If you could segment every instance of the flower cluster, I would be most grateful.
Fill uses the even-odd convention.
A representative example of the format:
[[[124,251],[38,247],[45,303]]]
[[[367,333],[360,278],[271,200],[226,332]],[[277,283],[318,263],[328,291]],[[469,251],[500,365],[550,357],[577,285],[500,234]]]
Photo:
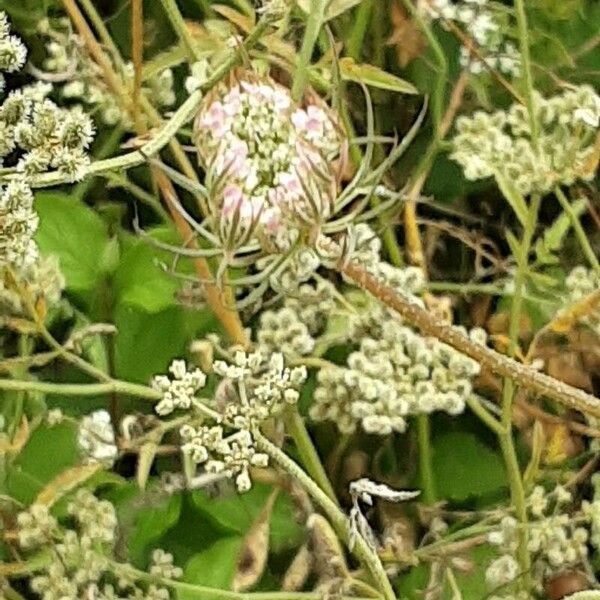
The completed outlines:
[[[299,227],[320,223],[328,217],[337,189],[331,161],[340,151],[338,129],[327,109],[314,101],[303,108],[294,103],[287,89],[267,78],[260,79],[244,74],[230,86],[220,85],[206,98],[195,122],[195,137],[200,160],[206,169],[210,192],[219,215],[222,237],[230,239],[232,225],[245,236],[258,225],[260,232],[273,241],[285,225]]]
[[[18,540],[21,547],[25,552],[42,550],[49,561],[40,568],[30,580],[30,589],[43,600],[59,600],[67,598],[93,598],[99,600],[167,600],[171,597],[167,589],[153,584],[147,585],[137,581],[136,571],[129,564],[116,564],[111,556],[114,550],[118,523],[114,506],[105,500],[100,500],[87,490],[81,488],[67,506],[67,516],[72,527],[63,527],[55,517],[50,514],[47,505],[35,504],[17,516]],[[176,578],[182,575],[182,570],[173,565],[173,557],[161,550],[155,550],[152,555],[151,574],[160,577]]]
[[[520,56],[514,44],[506,38],[504,31],[508,30],[507,12],[503,10],[498,10],[495,5],[487,0],[464,0],[454,3],[449,0],[426,0],[424,4],[426,10],[433,19],[440,19],[446,22],[453,21],[467,32],[477,45],[478,50],[488,67],[498,70],[508,75],[515,77],[519,76],[521,68]],[[479,58],[471,55],[467,47],[461,44],[460,53],[460,63],[463,68],[469,68],[472,74],[476,75],[483,72],[484,66]]]
[[[36,260],[28,264],[21,270],[19,284],[25,287],[27,293],[37,306],[41,300],[49,307],[58,302],[64,289],[65,281],[59,267],[58,259],[54,256],[46,257],[41,256]],[[22,315],[26,313],[22,297],[15,289],[7,286],[5,281],[0,278],[0,310],[5,314]]]
[[[452,158],[462,166],[466,179],[475,180],[494,176],[500,180],[513,183],[521,194],[546,193],[557,185],[569,185],[579,179],[588,179],[593,176],[593,170],[588,164],[593,155],[596,134],[600,121],[600,98],[590,86],[582,86],[549,98],[535,94],[535,118],[539,124],[540,134],[537,140],[532,139],[527,109],[519,104],[512,105],[508,110],[491,113],[477,112],[472,116],[457,119]]]
[[[79,447],[87,462],[97,462],[112,466],[117,457],[118,451],[116,444],[114,431],[112,425],[110,416],[107,411],[102,409],[94,412],[82,418],[79,424],[78,439]]]
[[[479,372],[479,364],[435,339],[423,337],[377,301],[364,297],[364,308],[354,315],[349,315],[346,329],[348,342],[356,344],[355,350],[349,355],[344,366],[332,365],[320,370],[310,415],[316,421],[334,421],[342,432],[352,433],[360,422],[364,431],[385,435],[395,431],[405,431],[407,415],[443,410],[451,414],[460,413],[464,408],[466,399],[472,392],[472,380]],[[358,262],[369,272],[417,303],[422,302],[414,295],[422,286],[422,273],[414,268],[400,269],[381,261],[381,241],[367,225],[358,225],[352,233],[353,242],[352,259]],[[477,329],[470,334],[480,342],[485,343],[485,332]]]
[[[113,93],[104,82],[101,69],[89,54],[81,37],[73,32],[68,17],[42,21],[38,27],[40,34],[44,36],[47,56],[42,67],[48,72],[59,77],[64,82],[59,87],[60,94],[65,99],[79,101],[105,125],[121,125],[129,128],[132,123],[127,110],[118,104]],[[151,100],[154,105],[160,107],[169,107],[175,103],[174,81],[172,70],[168,68],[158,72],[144,82],[142,90]],[[123,77],[133,80],[133,66],[128,64]]]
[[[249,353],[239,350],[234,353],[229,362],[221,360],[213,362],[213,372],[222,378],[213,401],[195,398],[196,392],[204,385],[205,377],[201,372],[187,372],[184,364],[178,364],[170,370],[176,377],[173,381],[165,377],[155,378],[164,396],[155,409],[161,415],[169,414],[174,408],[188,410],[191,419],[179,428],[182,443],[182,453],[195,464],[203,465],[205,472],[233,479],[240,493],[246,491],[251,487],[249,470],[251,466],[264,467],[267,463],[267,456],[256,450],[252,432],[265,420],[277,414],[287,405],[297,403],[299,396],[299,388],[308,376],[304,367],[291,368],[285,367],[282,353],[272,353],[266,358],[262,352]]]
[[[335,288],[329,281],[320,280],[314,283],[303,283],[293,288],[284,297],[283,307],[275,310],[266,310],[261,313],[259,325],[256,336],[261,352],[267,354],[278,351],[282,353],[286,358],[291,359],[312,354],[319,337],[325,334],[327,327],[340,312],[336,311]]]
[[[71,181],[76,181],[83,176],[90,161],[86,151],[93,139],[94,129],[91,120],[79,108],[69,109],[60,108],[46,97],[51,89],[50,85],[38,83],[10,92],[0,106],[0,159],[7,166],[16,166],[17,178],[0,187],[0,265],[8,265],[19,271],[32,265],[37,257],[37,249],[33,237],[39,221],[33,209],[33,195],[27,183],[28,176],[54,168]],[[4,14],[0,12],[0,70],[11,72],[17,70],[24,64],[25,52],[21,42],[13,36],[8,36],[8,24]]]
[[[571,493],[560,485],[548,493],[542,486],[536,486],[530,495],[527,502],[530,519],[528,526],[528,550],[532,558],[532,571],[536,585],[541,589],[546,578],[551,576],[558,570],[576,567],[586,564],[588,552],[587,546],[589,535],[587,527],[592,521],[590,516],[593,511],[589,502],[583,502],[581,513],[571,514],[566,510],[572,501]],[[490,564],[486,572],[486,579],[491,589],[509,584],[518,577],[519,571],[514,559],[518,543],[518,522],[511,516],[505,516],[501,521],[498,529],[488,534],[488,541],[499,549],[502,554]]]
[[[187,410],[191,406],[198,391],[203,388],[206,382],[206,375],[199,369],[188,370],[184,360],[174,360],[169,368],[169,371],[172,377],[161,375],[154,377],[151,384],[154,389],[162,393],[162,399],[155,408],[156,412],[161,416],[165,416],[177,409]]]

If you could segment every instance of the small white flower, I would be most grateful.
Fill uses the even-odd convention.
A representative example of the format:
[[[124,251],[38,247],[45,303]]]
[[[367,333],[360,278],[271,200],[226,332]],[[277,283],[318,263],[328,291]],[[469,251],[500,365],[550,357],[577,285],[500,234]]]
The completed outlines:
[[[115,437],[109,413],[105,410],[98,410],[86,416],[80,421],[78,436],[78,443],[88,462],[100,462],[108,465],[112,465],[117,457],[118,451],[115,441]]]

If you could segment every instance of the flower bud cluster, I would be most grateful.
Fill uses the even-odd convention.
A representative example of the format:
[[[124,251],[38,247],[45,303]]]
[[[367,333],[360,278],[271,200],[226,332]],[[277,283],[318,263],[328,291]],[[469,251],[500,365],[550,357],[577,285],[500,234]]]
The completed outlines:
[[[161,416],[165,416],[177,409],[186,410],[190,408],[198,391],[203,388],[206,382],[206,375],[199,369],[188,370],[185,361],[181,360],[174,360],[169,368],[169,371],[172,377],[161,375],[155,376],[151,383],[152,387],[163,394],[163,398],[155,408],[156,412]]]
[[[579,179],[589,179],[595,174],[588,164],[594,152],[596,135],[600,120],[600,98],[590,86],[581,86],[549,98],[534,94],[535,115],[540,131],[536,146],[531,137],[529,117],[526,108],[519,104],[512,105],[508,110],[491,113],[477,112],[471,116],[458,118],[451,157],[460,164],[467,179],[474,180],[495,176],[513,184],[521,194],[546,193],[557,185],[569,185]]]
[[[209,188],[218,215],[222,239],[244,238],[256,228],[259,236],[266,236],[273,243],[281,230],[304,227],[323,222],[329,216],[336,191],[336,184],[331,162],[340,151],[338,128],[325,106],[314,101],[301,108],[292,100],[289,90],[269,79],[244,74],[230,85],[217,86],[205,100],[198,114],[195,125],[195,138],[201,163],[206,168]]]
[[[115,436],[109,413],[105,410],[101,409],[94,412],[82,418],[79,424],[78,439],[79,447],[87,462],[91,463],[98,462],[111,467],[117,457],[118,451],[116,444]]]
[[[335,422],[342,433],[352,433],[359,422],[367,433],[383,435],[406,430],[406,416],[442,410],[454,415],[463,412],[466,400],[472,392],[472,380],[480,371],[478,363],[433,338],[425,338],[389,315],[384,309],[371,314],[379,325],[375,335],[362,336],[358,349],[350,354],[344,367],[322,368],[318,375],[318,384],[309,416],[318,421],[329,420]]]
[[[65,281],[59,267],[58,259],[54,256],[45,257],[39,256],[37,260],[29,264],[21,270],[19,284],[25,288],[32,301],[37,304],[42,300],[46,306],[50,306],[58,302],[64,289]],[[24,315],[26,312],[21,295],[13,289],[7,286],[4,280],[0,279],[0,313],[14,315]]]
[[[425,0],[424,5],[426,10],[433,19],[440,19],[446,22],[451,21],[463,29],[476,44],[479,52],[487,65],[491,68],[513,77],[519,77],[521,70],[521,63],[520,56],[515,46],[506,36],[504,32],[509,30],[508,13],[504,10],[498,10],[494,3],[484,0],[460,0],[456,3],[449,0]],[[465,45],[461,45],[460,52],[460,63],[462,68],[469,68],[470,72],[475,75],[481,74],[484,70],[484,66],[480,60],[471,54]]]
[[[592,521],[590,517],[592,512],[591,504],[587,502],[582,503],[582,511],[576,516],[566,510],[572,501],[572,494],[560,485],[548,493],[542,486],[536,486],[527,500],[527,506],[530,517],[528,525],[528,543],[527,548],[532,558],[532,570],[536,584],[541,588],[544,579],[561,569],[577,567],[585,563],[588,553],[587,545],[589,536],[588,527]],[[506,556],[514,556],[518,545],[518,522],[511,516],[506,516],[502,520],[498,529],[488,534],[488,541],[502,552],[502,556],[491,563],[485,576],[491,588],[505,584],[514,579],[516,574],[513,568],[505,568],[509,562]],[[508,574],[512,575],[512,579],[508,579]]]
[[[321,368],[309,416],[318,421],[328,420],[336,423],[341,432],[352,433],[359,423],[366,432],[385,435],[394,431],[401,432],[406,428],[406,416],[442,410],[454,415],[463,411],[467,397],[472,393],[472,380],[479,372],[479,364],[433,338],[425,338],[402,321],[395,314],[375,300],[365,298],[366,306],[358,314],[349,317],[346,340],[359,346],[347,357],[345,366]],[[360,264],[364,269],[414,302],[421,302],[414,294],[421,288],[423,279],[421,271],[413,268],[400,269],[381,261],[381,241],[367,225],[359,224],[350,231],[351,244],[350,259]],[[485,343],[485,332],[477,330],[472,333],[473,338]]]
[[[177,379],[157,378],[161,384],[157,387],[165,394],[155,409],[161,415],[169,414],[174,408],[189,410],[190,420],[179,428],[182,443],[182,452],[194,463],[202,466],[206,472],[232,479],[241,493],[251,488],[250,467],[266,467],[268,456],[256,450],[253,433],[263,421],[279,413],[286,405],[295,404],[299,398],[299,389],[306,379],[307,373],[305,367],[286,368],[282,353],[264,354],[260,352],[248,353],[238,349],[228,361],[218,360],[213,363],[213,372],[222,379],[217,388],[213,402],[196,398],[195,394],[205,381],[204,373],[187,373],[184,364],[178,364],[172,372]],[[186,385],[182,384],[186,377],[190,378]]]
[[[38,218],[33,209],[33,195],[27,183],[27,176],[51,169],[55,169],[70,180],[75,181],[82,178],[89,164],[89,158],[86,153],[95,133],[91,120],[79,108],[69,109],[60,108],[47,97],[51,89],[50,85],[39,83],[10,92],[0,106],[0,160],[4,162],[11,161],[22,178],[15,179],[0,188],[0,266],[8,265],[18,271],[33,264],[37,257],[37,248],[33,239],[38,223]],[[4,14],[0,12],[0,71],[14,72],[23,66],[26,53],[20,41],[16,37],[8,35],[8,23]]]
[[[126,563],[116,564],[113,557],[117,528],[117,520],[115,508],[111,503],[97,498],[88,490],[80,489],[68,504],[66,519],[70,527],[65,527],[50,514],[47,505],[34,504],[17,516],[18,540],[23,552],[34,552],[33,556],[39,556],[40,549],[49,561],[38,569],[29,582],[31,590],[43,600],[60,600],[80,598],[93,598],[97,600],[170,600],[168,589],[138,582],[135,569]],[[154,550],[149,573],[158,577],[175,578],[182,576],[182,570],[173,564],[173,557],[161,550]],[[113,583],[116,579],[116,589]]]
[[[286,296],[282,308],[275,310],[266,310],[261,314],[259,327],[256,336],[261,352],[268,354],[279,351],[288,359],[308,355],[313,352],[318,336],[324,333],[329,319],[333,315],[336,304],[334,296],[336,290],[330,282],[320,280],[315,283],[305,283],[297,286],[292,295]]]
[[[117,102],[113,93],[104,82],[102,70],[89,54],[81,37],[73,32],[68,17],[42,21],[38,27],[38,31],[45,38],[46,58],[42,66],[48,73],[59,75],[64,82],[59,88],[62,99],[79,101],[105,125],[120,125],[131,128],[132,123],[128,111]],[[144,82],[142,89],[156,107],[171,107],[175,102],[174,82],[172,70],[168,68],[158,72]],[[127,64],[124,76],[133,81],[133,65]]]

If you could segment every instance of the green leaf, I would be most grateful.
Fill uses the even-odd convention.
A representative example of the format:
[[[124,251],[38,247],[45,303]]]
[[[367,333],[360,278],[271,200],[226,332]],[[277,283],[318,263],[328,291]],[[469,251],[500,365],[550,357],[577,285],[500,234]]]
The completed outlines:
[[[437,487],[440,497],[460,502],[473,497],[478,497],[497,492],[508,486],[502,458],[497,453],[483,443],[474,434],[462,432],[452,432],[436,437],[433,442],[433,468]]]
[[[385,71],[380,68],[373,65],[356,63],[352,57],[344,57],[339,61],[340,73],[343,80],[358,82],[381,89],[408,94],[418,94],[419,92],[415,86],[409,82]]]
[[[9,468],[7,479],[7,487],[10,495],[15,499],[25,504],[31,503],[44,486],[62,472],[78,463],[81,459],[77,443],[77,426],[69,421],[52,427],[43,424],[34,430],[26,444]]]
[[[175,304],[175,293],[179,286],[175,277],[165,272],[160,266],[160,262],[167,262],[173,258],[168,253],[152,247],[149,242],[142,239],[127,235],[122,237],[123,249],[121,259],[114,276],[115,292],[120,303],[135,307],[153,313],[163,310]],[[174,242],[174,236],[171,230],[162,229],[151,232],[152,236],[163,241]]]
[[[332,19],[360,3],[361,0],[330,0],[330,1],[325,12],[325,16],[324,20],[327,21]],[[312,11],[312,0],[298,0],[298,4],[305,13],[308,13]],[[317,0],[323,2],[327,2],[327,0]]]
[[[559,259],[553,254],[561,248],[565,237],[571,227],[571,220],[568,214],[562,212],[555,220],[552,225],[544,230],[543,236],[536,241],[535,246],[535,252],[537,260],[543,264],[555,264]],[[587,200],[582,198],[572,203],[573,211],[578,217],[585,212],[587,205]]]
[[[148,552],[168,530],[176,524],[180,516],[182,504],[182,498],[181,494],[167,495],[156,488],[143,491],[139,490],[135,483],[129,483],[111,491],[105,496],[116,506],[119,520],[130,557],[133,563],[140,566],[144,564]]]
[[[184,570],[184,582],[220,589],[229,589],[235,572],[237,560],[242,544],[242,537],[227,537],[217,541],[206,550],[195,555],[187,563]],[[192,592],[178,590],[178,600],[196,600],[197,596]]]
[[[145,383],[154,375],[165,371],[173,358],[185,355],[189,343],[196,335],[216,328],[213,315],[207,310],[192,312],[177,306],[155,313],[138,310],[126,305],[119,305],[115,311],[114,322],[118,330],[115,340],[115,371],[118,378]]]
[[[515,214],[523,226],[527,225],[529,211],[525,200],[514,184],[499,173],[495,173],[495,177],[497,184],[506,200],[508,201]]]
[[[36,239],[42,253],[48,255],[53,254],[59,257],[61,271],[65,277],[67,289],[77,292],[89,292],[99,283],[103,276],[102,259],[110,249],[107,227],[100,217],[91,209],[74,197],[55,192],[38,192],[36,195],[35,208],[40,218]]]
[[[202,491],[193,492],[193,500],[198,509],[218,527],[225,533],[234,534],[241,536],[245,535],[264,506],[273,487],[267,485],[256,483],[249,492],[215,500]],[[293,506],[288,496],[281,494],[277,497],[272,513],[270,524],[270,546],[276,552],[282,548],[298,545],[303,536],[302,528],[295,519]]]

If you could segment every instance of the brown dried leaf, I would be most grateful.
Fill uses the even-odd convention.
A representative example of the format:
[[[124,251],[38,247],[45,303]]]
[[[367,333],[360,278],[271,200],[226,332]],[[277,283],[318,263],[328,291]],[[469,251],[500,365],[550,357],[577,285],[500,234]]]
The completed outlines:
[[[313,558],[306,543],[299,550],[285,573],[282,584],[282,591],[297,591],[301,589],[309,576],[313,565]]]
[[[392,34],[388,41],[389,44],[395,45],[400,66],[404,68],[413,60],[421,55],[426,47],[426,41],[419,27],[407,14],[405,9],[397,2],[392,2],[390,14],[392,25]]]
[[[584,318],[596,312],[600,304],[600,290],[586,296],[566,309],[558,313],[552,321],[548,324],[547,328],[557,333],[565,333],[569,331]]]
[[[42,504],[47,506],[51,506],[57,501],[84,482],[96,473],[103,469],[102,463],[92,463],[94,464],[79,465],[66,470],[59,474],[44,487],[39,493],[35,501],[36,504]]]
[[[311,548],[313,553],[314,567],[321,579],[325,580],[336,579],[340,579],[344,580],[348,578],[349,573],[342,547],[336,534],[327,520],[322,516],[314,512],[307,520],[307,526],[311,534]]]
[[[262,510],[245,536],[243,541],[231,587],[233,591],[244,591],[250,588],[258,582],[264,571],[268,557],[269,549],[270,518],[279,489],[274,489]]]

